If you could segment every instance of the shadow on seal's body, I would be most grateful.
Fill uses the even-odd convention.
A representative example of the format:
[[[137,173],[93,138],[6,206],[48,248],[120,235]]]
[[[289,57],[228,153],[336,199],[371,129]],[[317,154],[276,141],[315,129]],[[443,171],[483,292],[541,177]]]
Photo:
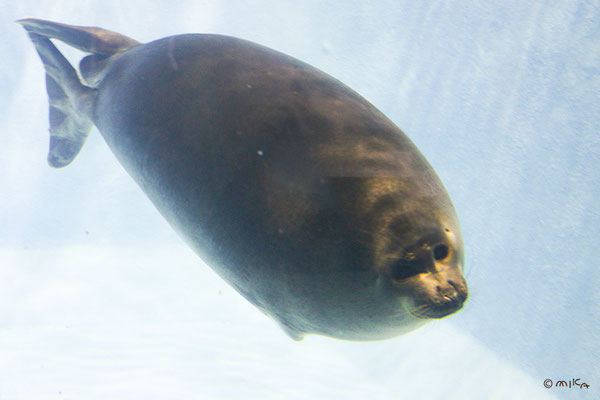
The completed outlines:
[[[310,333],[352,340],[374,340],[392,337],[411,330],[434,318],[440,318],[460,310],[468,294],[463,274],[463,250],[457,219],[448,195],[432,168],[414,145],[388,118],[355,92],[333,78],[303,62],[251,42],[219,35],[193,34],[173,36],[145,44],[105,29],[71,26],[32,18],[19,21],[27,30],[45,65],[50,106],[50,164],[58,168],[69,164],[79,152],[92,125],[96,125],[116,157],[178,233],[214,269],[252,303],[276,320],[296,340]],[[48,38],[56,38],[91,54],[79,64],[85,84]]]

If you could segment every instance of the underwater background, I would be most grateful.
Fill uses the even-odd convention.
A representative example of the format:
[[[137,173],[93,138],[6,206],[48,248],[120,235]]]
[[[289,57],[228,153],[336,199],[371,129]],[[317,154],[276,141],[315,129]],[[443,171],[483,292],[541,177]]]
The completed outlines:
[[[377,1],[73,1],[20,0],[0,3],[0,111],[0,322],[0,399],[451,399],[600,399],[600,35],[600,2],[587,0]],[[95,128],[79,156],[68,168],[56,170],[47,167],[48,107],[42,64],[23,29],[12,21],[26,16],[110,29],[144,42],[170,35],[191,32],[219,33],[251,40],[301,59],[344,82],[386,113],[417,145],[446,185],[459,215],[466,253],[466,276],[471,295],[462,311],[395,339],[365,344],[312,336],[297,344],[226,284],[180,240],[116,160]],[[76,64],[83,54],[59,43],[59,48]],[[556,381],[574,379],[590,388],[556,387]]]

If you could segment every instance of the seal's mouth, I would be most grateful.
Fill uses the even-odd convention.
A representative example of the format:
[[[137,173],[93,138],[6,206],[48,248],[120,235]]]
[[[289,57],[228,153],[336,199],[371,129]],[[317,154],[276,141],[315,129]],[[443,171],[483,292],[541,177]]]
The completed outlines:
[[[411,313],[415,316],[422,319],[439,319],[455,313],[462,308],[467,297],[466,289],[461,291],[462,287],[458,285],[452,285],[452,282],[449,282],[451,287],[455,290],[448,290],[444,291],[438,287],[436,295],[431,299],[420,304],[416,304]]]

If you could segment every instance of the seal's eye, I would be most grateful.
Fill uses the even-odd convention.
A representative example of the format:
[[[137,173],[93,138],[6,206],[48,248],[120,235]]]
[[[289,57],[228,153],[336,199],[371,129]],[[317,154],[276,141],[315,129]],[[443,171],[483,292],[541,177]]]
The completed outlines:
[[[390,275],[392,279],[397,280],[403,280],[419,274],[420,272],[410,265],[405,263],[397,262],[390,267]]]
[[[435,260],[440,261],[445,259],[448,257],[450,250],[447,245],[441,244],[437,244],[433,249],[433,255]]]

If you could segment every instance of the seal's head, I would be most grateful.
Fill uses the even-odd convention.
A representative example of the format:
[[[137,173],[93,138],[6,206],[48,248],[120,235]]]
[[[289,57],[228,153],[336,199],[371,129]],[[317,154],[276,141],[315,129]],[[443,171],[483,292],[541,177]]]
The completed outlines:
[[[422,319],[441,318],[451,314],[461,309],[468,295],[467,285],[462,274],[463,258],[463,252],[459,237],[447,226],[424,234],[412,243],[405,243],[392,254],[387,259],[382,271],[385,280],[402,296],[406,297],[408,302],[405,307],[414,316]]]
[[[403,307],[412,315],[421,319],[441,318],[460,310],[468,295],[468,289],[462,273],[464,262],[463,246],[455,212],[441,183],[431,180],[437,184],[424,187],[407,186],[405,181],[395,178],[370,179],[366,189],[367,204],[361,205],[368,210],[367,227],[372,233],[371,247],[374,258],[375,267],[381,279],[392,293],[403,299]],[[406,191],[411,191],[412,196],[407,195]]]
[[[412,330],[424,324],[427,320],[443,318],[461,309],[468,296],[468,288],[462,273],[464,264],[463,245],[454,209],[440,183],[428,187],[407,185],[405,180],[394,177],[338,178],[333,186],[339,197],[345,199],[336,208],[347,210],[345,218],[358,236],[346,243],[354,249],[362,248],[362,252],[349,252],[354,260],[360,259],[353,268],[348,268],[346,273],[352,277],[343,283],[345,289],[335,289],[343,293],[343,300],[333,310],[350,309],[336,326],[345,328],[324,334],[354,340],[373,340],[389,338]]]

